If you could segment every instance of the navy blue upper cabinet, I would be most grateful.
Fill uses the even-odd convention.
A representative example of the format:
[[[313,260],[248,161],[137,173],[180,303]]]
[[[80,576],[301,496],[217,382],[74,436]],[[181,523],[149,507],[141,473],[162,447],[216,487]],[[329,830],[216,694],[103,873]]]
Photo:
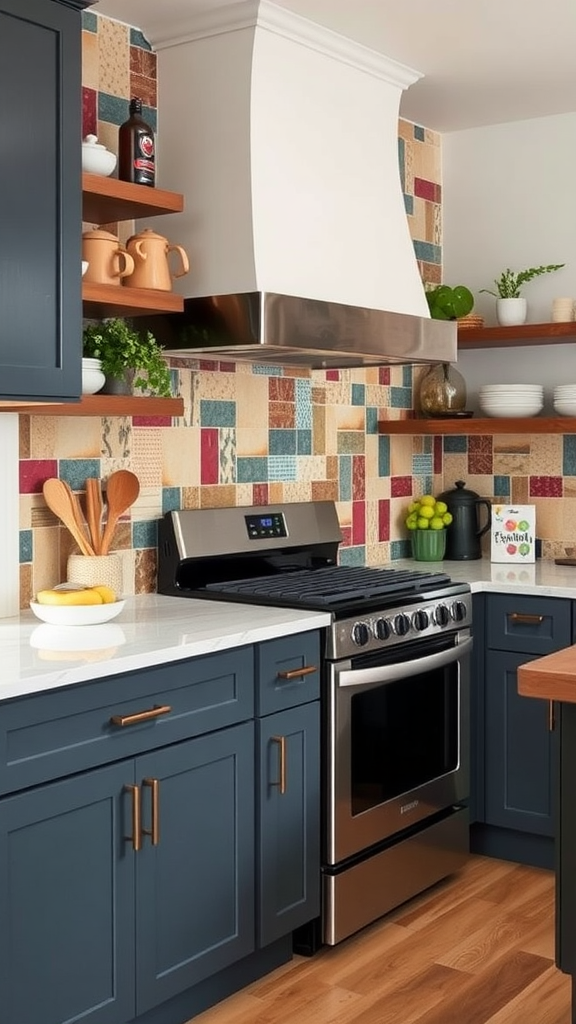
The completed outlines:
[[[81,391],[81,9],[88,4],[74,0],[0,0],[0,135],[3,140],[0,203],[0,398],[77,398]]]

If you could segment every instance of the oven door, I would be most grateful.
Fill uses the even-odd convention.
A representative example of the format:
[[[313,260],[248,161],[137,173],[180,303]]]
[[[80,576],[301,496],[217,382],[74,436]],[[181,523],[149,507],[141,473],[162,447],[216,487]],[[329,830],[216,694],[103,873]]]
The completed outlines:
[[[390,650],[331,664],[328,669],[326,762],[325,767],[327,843],[325,864],[333,865],[411,827],[423,820],[469,797],[469,661],[472,642],[469,629],[447,635],[407,643]]]

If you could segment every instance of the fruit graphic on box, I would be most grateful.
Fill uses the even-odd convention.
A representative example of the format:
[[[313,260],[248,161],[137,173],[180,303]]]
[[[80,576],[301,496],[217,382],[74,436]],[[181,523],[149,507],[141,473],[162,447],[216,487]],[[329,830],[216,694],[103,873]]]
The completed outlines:
[[[535,505],[519,505],[515,506],[496,504],[492,508],[491,545],[491,562],[523,562],[527,563],[535,561]]]

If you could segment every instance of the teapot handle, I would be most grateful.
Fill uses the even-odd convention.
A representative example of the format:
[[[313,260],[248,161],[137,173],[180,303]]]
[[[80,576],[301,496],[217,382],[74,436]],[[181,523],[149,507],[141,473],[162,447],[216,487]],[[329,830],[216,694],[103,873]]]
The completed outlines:
[[[189,270],[189,262],[188,257],[184,249],[180,245],[170,244],[167,248],[168,253],[172,251],[178,252],[181,259],[182,269],[178,271],[173,272],[172,276],[177,277],[184,276]]]
[[[119,248],[114,254],[114,261],[115,275],[121,278],[130,276],[134,271],[134,261],[132,257],[125,249]]]
[[[148,254],[143,248],[143,241],[140,239],[136,239],[134,243],[134,247],[137,254],[144,263],[148,258]]]
[[[481,527],[477,532],[477,536],[480,537],[484,535],[487,532],[491,525],[491,510],[492,506],[486,499],[481,499],[476,502],[476,506],[485,506],[487,510],[487,520],[484,526]]]

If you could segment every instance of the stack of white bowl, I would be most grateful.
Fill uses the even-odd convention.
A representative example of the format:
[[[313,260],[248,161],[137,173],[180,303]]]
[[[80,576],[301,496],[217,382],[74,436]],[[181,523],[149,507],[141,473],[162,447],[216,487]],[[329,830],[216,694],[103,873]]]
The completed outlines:
[[[544,404],[544,390],[542,385],[532,384],[493,384],[482,386],[479,391],[479,402],[481,410],[488,416],[495,417],[529,417],[537,415],[542,409]]]
[[[564,385],[559,385],[554,388],[553,395],[553,406],[556,413],[560,415],[571,416],[576,416],[576,384],[568,384]]]

